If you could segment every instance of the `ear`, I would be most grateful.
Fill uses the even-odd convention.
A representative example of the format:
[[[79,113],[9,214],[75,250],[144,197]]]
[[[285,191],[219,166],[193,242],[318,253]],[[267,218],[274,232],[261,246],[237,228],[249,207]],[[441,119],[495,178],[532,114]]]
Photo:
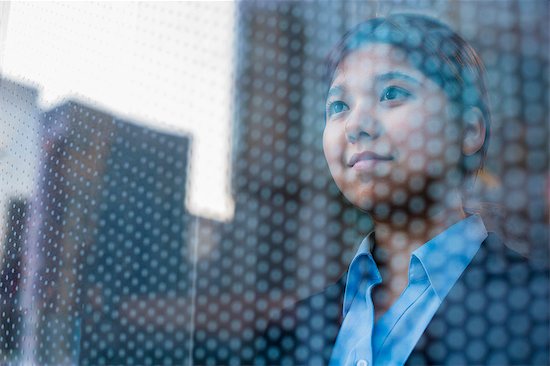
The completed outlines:
[[[462,143],[462,151],[463,155],[468,156],[474,155],[476,153],[481,149],[485,141],[486,135],[486,130],[484,118],[481,110],[477,107],[470,107],[464,115],[464,129]]]

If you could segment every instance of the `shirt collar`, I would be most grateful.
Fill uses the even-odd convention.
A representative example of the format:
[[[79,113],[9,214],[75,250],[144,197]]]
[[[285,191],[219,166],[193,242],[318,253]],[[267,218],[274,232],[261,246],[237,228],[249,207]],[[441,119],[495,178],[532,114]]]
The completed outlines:
[[[409,276],[409,282],[415,279],[420,280],[427,276],[441,302],[463,272],[479,249],[481,244],[487,236],[487,232],[480,215],[471,215],[450,227],[414,251],[410,259]],[[377,266],[371,254],[374,243],[374,232],[370,232],[362,241],[349,267],[344,296],[343,312],[344,318],[347,313],[359,288],[361,281],[367,279],[366,283],[371,287],[381,282],[381,276]]]
[[[486,238],[488,234],[481,218],[479,215],[471,215],[448,228],[448,229],[436,236],[413,252],[411,257],[415,257],[419,261],[427,275],[431,284],[439,298],[442,301],[463,272],[479,249],[481,244]]]
[[[345,317],[350,308],[362,282],[365,281],[367,287],[371,287],[381,282],[382,279],[377,266],[371,254],[371,251],[374,244],[373,232],[370,232],[361,243],[354,258],[350,264],[347,276],[344,296],[343,309],[343,316]]]

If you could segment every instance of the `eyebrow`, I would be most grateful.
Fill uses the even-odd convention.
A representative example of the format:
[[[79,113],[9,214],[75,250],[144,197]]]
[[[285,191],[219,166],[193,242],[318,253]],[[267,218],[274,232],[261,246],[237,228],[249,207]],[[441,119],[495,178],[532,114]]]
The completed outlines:
[[[391,71],[376,76],[375,78],[376,82],[380,82],[387,81],[395,79],[400,79],[408,81],[418,85],[422,83],[421,82],[415,78],[404,73],[399,71]]]
[[[407,74],[400,71],[391,71],[375,76],[375,83],[379,83],[382,82],[396,79],[400,79],[411,82],[414,84],[421,85],[421,82],[415,78]],[[335,85],[330,88],[327,94],[327,99],[331,97],[342,95],[345,91],[343,86],[339,85]]]
[[[330,88],[327,94],[327,98],[337,95],[340,95],[344,93],[343,87],[339,86],[334,86]]]

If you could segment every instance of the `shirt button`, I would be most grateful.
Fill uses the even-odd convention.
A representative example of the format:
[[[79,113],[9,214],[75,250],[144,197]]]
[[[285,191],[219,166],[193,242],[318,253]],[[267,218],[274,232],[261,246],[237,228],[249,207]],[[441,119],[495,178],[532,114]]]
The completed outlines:
[[[360,360],[359,359],[356,363],[356,366],[368,366],[368,361],[367,361],[363,359]]]

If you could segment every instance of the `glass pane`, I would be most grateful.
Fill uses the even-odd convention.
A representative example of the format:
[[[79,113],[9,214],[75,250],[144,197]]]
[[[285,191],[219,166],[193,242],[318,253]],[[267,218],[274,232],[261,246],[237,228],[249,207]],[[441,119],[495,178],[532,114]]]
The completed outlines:
[[[548,40],[548,3],[541,1],[458,2],[390,1],[115,3],[0,3],[0,364],[198,364],[398,364],[547,364],[549,359],[549,301]]]

